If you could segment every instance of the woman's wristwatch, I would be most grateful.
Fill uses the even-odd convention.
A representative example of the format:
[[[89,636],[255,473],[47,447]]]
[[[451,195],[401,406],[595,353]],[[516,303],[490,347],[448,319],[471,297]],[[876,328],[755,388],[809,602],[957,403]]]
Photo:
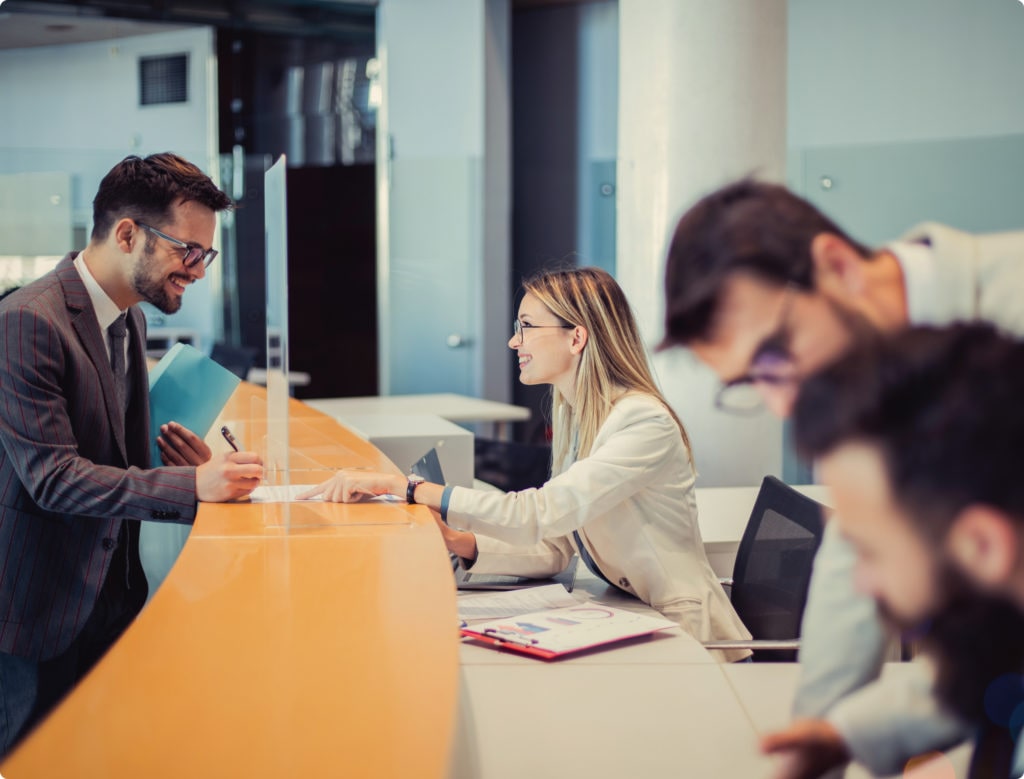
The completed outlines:
[[[415,495],[415,490],[417,486],[425,482],[424,478],[415,474],[408,475],[406,498],[408,504],[416,504]]]

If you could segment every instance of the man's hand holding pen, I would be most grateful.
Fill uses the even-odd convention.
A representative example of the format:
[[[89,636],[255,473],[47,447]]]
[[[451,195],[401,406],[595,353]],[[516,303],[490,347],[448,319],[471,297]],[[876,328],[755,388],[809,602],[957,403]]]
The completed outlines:
[[[263,476],[263,467],[261,458],[256,452],[242,451],[215,454],[207,463],[196,467],[196,493],[199,500],[210,502],[223,502],[247,496],[261,483]]]
[[[199,500],[211,502],[222,502],[247,496],[259,485],[263,477],[263,469],[261,457],[255,452],[241,450],[237,440],[225,425],[220,432],[233,451],[214,455],[210,461],[196,469],[196,493]]]
[[[173,421],[161,426],[161,435],[156,439],[164,466],[196,466],[196,495],[199,500],[207,502],[223,502],[247,496],[259,485],[263,477],[262,459],[256,452],[240,451],[236,439],[226,427],[222,428],[222,433],[234,451],[214,454],[205,441],[188,429]]]

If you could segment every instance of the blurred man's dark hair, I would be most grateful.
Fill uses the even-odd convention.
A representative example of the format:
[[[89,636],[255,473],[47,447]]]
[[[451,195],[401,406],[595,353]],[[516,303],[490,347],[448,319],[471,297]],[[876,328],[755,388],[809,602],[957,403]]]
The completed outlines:
[[[677,224],[668,252],[665,276],[666,305],[664,346],[675,345],[685,346],[698,339],[706,339],[713,325],[722,290],[730,274],[744,271],[780,285],[792,284],[804,289],[814,288],[814,266],[811,254],[811,243],[818,234],[831,233],[843,239],[867,260],[872,252],[848,236],[842,229],[810,203],[781,186],[743,178],[706,196],[686,212]]]

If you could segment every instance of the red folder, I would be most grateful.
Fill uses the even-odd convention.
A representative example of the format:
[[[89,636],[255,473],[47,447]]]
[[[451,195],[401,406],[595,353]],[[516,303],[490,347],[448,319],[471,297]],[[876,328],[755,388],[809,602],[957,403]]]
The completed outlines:
[[[507,649],[543,659],[553,659],[584,650],[612,644],[627,639],[648,634],[671,627],[677,624],[663,618],[614,608],[596,603],[580,603],[579,605],[547,610],[474,624],[461,629],[463,635],[502,649]]]

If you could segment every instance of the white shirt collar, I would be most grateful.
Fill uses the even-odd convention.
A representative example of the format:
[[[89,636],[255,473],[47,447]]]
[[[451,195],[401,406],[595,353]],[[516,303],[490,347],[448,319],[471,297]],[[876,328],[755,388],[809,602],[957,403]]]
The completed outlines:
[[[903,272],[909,323],[915,324],[944,324],[948,319],[941,280],[936,265],[936,257],[931,247],[923,243],[906,241],[896,241],[886,247],[897,259]]]
[[[101,287],[89,270],[83,258],[83,252],[79,252],[73,262],[75,267],[82,279],[92,303],[101,331],[105,333],[107,329],[123,312]]]

